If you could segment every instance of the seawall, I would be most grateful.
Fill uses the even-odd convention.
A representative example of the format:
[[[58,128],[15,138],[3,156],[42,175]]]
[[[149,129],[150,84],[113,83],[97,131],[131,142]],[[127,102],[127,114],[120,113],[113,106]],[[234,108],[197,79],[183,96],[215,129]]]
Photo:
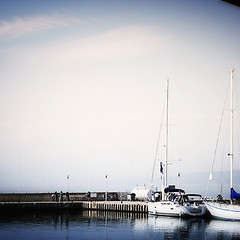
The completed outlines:
[[[148,212],[147,204],[143,202],[131,202],[127,201],[125,202],[119,201],[93,202],[91,201],[85,202],[78,201],[80,202],[19,202],[21,203],[15,202],[10,202],[0,203],[0,212],[15,213],[29,211],[50,211],[69,210],[80,211],[84,210],[95,211],[110,211],[121,212],[144,213]]]
[[[68,197],[64,193],[62,201],[59,202],[52,198],[52,193],[0,193],[0,212],[15,213],[19,212],[32,211],[52,211],[73,210],[74,212],[79,211],[85,210],[92,211],[108,211],[117,212],[140,213],[148,213],[147,204],[144,202],[137,202],[127,201],[127,193],[120,193],[112,192],[107,194],[108,201],[105,201],[105,193],[101,192],[89,192],[87,193],[69,193]]]
[[[51,197],[53,193],[0,193],[0,202],[49,202],[55,200]],[[105,192],[70,192],[69,195],[69,201],[105,201]],[[108,201],[128,200],[127,199],[127,193],[125,192],[109,192],[108,191],[107,196]],[[63,201],[68,201],[68,199],[65,191],[63,194]],[[60,193],[58,191],[58,197]]]
[[[77,211],[81,211],[83,210],[83,206],[82,202],[73,202],[75,203],[69,202],[61,202],[63,203],[55,202],[23,202],[19,203],[15,202],[7,202],[3,203],[4,202],[0,203],[0,212],[3,213],[9,213],[14,214],[19,213],[32,211],[37,212],[42,212],[46,211],[49,212],[54,211],[52,212],[59,211],[68,210]]]

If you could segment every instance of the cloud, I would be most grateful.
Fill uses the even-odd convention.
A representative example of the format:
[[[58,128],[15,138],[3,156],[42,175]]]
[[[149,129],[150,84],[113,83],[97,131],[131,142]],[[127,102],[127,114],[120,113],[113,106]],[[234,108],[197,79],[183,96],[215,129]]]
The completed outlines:
[[[40,48],[29,50],[29,61],[34,62],[41,61],[41,59],[47,59],[48,64],[52,64],[54,65],[84,61],[82,62],[103,61],[122,59],[128,60],[128,58],[145,56],[159,53],[159,51],[163,50],[163,44],[166,42],[162,36],[158,35],[158,32],[153,28],[142,26],[134,26],[130,27],[124,27],[104,32],[98,35],[90,37],[80,37],[72,39],[64,40],[64,42],[60,42],[44,46]]]
[[[11,21],[0,21],[0,40],[10,39],[14,38],[18,38],[32,33],[41,31],[51,29],[62,26],[63,27],[68,26],[75,23],[80,23],[84,24],[85,22],[78,18],[71,16],[60,14],[55,14],[51,16],[42,15],[34,17],[29,17],[21,18],[17,17],[15,18]]]

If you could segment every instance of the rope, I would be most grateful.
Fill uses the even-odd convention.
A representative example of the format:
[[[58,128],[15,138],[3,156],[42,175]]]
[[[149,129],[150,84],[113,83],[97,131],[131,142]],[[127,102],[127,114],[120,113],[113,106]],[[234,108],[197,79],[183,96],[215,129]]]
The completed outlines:
[[[151,179],[150,188],[151,189],[153,185],[153,180],[155,167],[157,158],[157,156],[159,145],[160,138],[162,127],[163,118],[165,110],[166,104],[165,105],[166,101],[166,98],[163,99],[165,99],[164,101],[163,110],[161,118],[161,122],[160,124],[158,136],[156,150],[155,154],[153,167]]]
[[[218,131],[217,139],[215,148],[214,153],[213,159],[212,163],[209,177],[206,191],[206,195],[205,195],[207,198],[209,186],[210,180],[212,180],[212,174],[215,161],[216,157],[217,147],[218,149],[218,144],[220,136],[220,134],[222,126],[224,112],[227,99],[227,95],[228,91],[227,92],[225,98],[223,110],[222,111],[220,123]],[[229,90],[229,86],[228,84],[228,88]]]
[[[237,111],[238,112],[235,122],[239,123],[239,111],[240,107],[239,102],[239,94],[240,90],[239,81],[234,81],[234,87],[235,95],[234,93],[235,98],[236,108],[235,112]],[[235,165],[234,169],[236,170],[236,178],[237,182],[240,182],[240,177],[239,172],[238,170],[240,169],[239,166],[238,161],[236,161],[236,157],[232,159],[234,160],[233,164]],[[239,126],[240,125],[236,124],[235,125],[237,129],[233,132],[236,134],[235,140],[236,139],[237,144],[236,144],[238,152],[240,148],[239,139]],[[236,153],[235,156],[237,155]],[[236,114],[234,115],[236,116]],[[239,156],[239,153],[238,154]]]

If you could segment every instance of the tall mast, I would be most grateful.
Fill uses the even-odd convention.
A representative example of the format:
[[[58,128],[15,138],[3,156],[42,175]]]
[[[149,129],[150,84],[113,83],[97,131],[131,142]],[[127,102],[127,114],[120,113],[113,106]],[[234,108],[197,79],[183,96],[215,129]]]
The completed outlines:
[[[231,82],[230,99],[230,155],[229,153],[230,157],[230,186],[232,190],[233,186],[233,75],[234,69],[231,69]]]
[[[169,118],[168,113],[169,115],[168,111],[168,107],[169,103],[168,104],[169,98],[169,79],[167,79],[166,96],[166,137],[165,142],[166,140],[165,145],[165,189],[167,186],[167,175],[168,171],[167,173],[168,157],[168,116]]]

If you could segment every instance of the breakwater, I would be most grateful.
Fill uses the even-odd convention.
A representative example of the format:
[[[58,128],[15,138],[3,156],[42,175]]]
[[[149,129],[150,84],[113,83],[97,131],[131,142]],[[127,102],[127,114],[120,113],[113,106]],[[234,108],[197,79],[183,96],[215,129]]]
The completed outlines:
[[[53,201],[52,194],[55,194],[53,193],[0,193],[0,202],[47,202]],[[68,193],[68,198],[66,192],[63,192],[63,201],[69,201],[73,202],[78,201],[105,201],[105,192],[72,192]],[[108,192],[107,195],[107,199],[110,201],[127,200],[127,193],[125,192]],[[59,191],[57,194],[60,195]]]
[[[137,202],[127,201],[127,193],[111,192],[107,193],[107,197],[108,201],[105,201],[105,192],[91,192],[86,193],[69,193],[69,195],[63,194],[61,201],[57,201],[52,197],[52,193],[0,193],[0,212],[13,212],[11,213],[26,211],[50,211],[67,210],[80,211],[84,210],[95,211],[104,211],[136,213],[148,213],[147,204],[144,202]]]
[[[80,211],[84,210],[95,211],[109,211],[116,212],[147,213],[148,211],[147,204],[143,202],[137,202],[109,201],[103,202],[95,201],[97,202],[89,201],[80,201],[76,202],[0,202],[0,212],[9,212],[16,213],[14,212],[32,211],[50,211],[69,210]]]
[[[0,212],[3,213],[14,213],[34,211],[42,212],[45,211],[49,212],[54,211],[70,210],[77,211],[83,211],[82,202],[61,202],[63,203],[55,202],[20,202],[22,203],[14,202],[3,202],[1,203],[0,204]]]

